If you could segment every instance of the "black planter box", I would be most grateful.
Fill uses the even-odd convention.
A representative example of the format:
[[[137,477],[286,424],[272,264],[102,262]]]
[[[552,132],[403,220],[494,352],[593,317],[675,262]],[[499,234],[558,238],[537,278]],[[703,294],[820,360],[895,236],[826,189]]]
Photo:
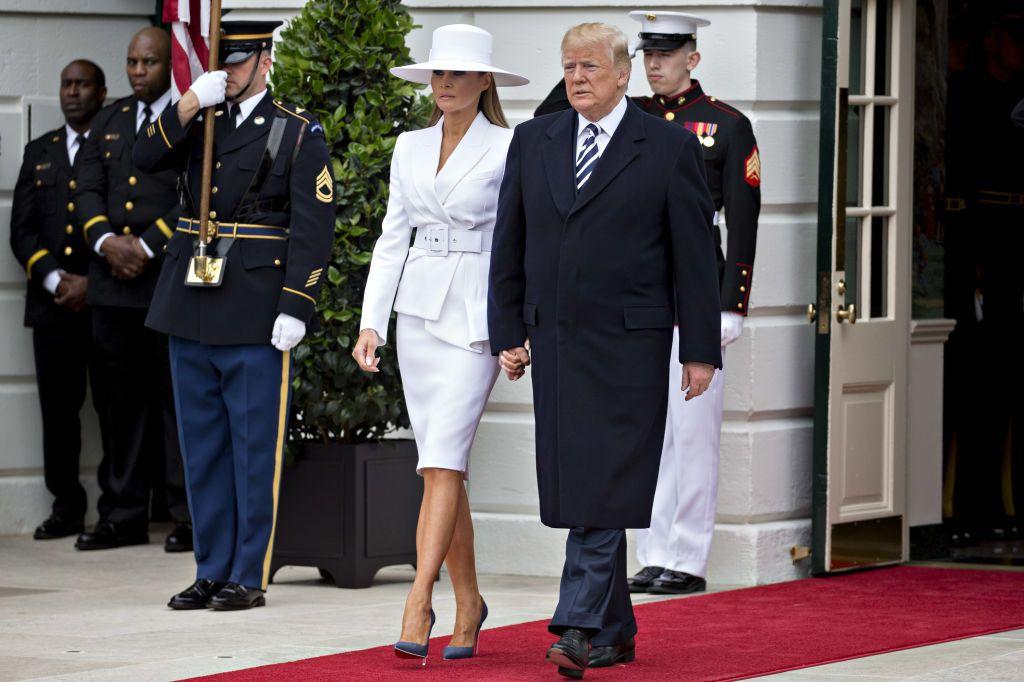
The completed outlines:
[[[416,527],[423,490],[422,479],[416,474],[417,452],[413,440],[387,440],[357,445],[335,444],[307,444],[302,447],[293,465],[285,466],[282,474],[274,549],[270,571],[271,578],[278,569],[287,565],[315,566],[321,575],[340,587],[363,588],[371,586],[375,573],[384,566],[416,563]]]

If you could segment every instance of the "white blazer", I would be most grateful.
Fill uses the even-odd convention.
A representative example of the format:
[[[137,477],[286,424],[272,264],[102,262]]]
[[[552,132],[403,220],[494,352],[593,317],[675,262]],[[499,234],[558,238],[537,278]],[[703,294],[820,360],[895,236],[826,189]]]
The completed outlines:
[[[443,242],[445,225],[451,230],[472,230],[493,234],[499,189],[512,130],[491,124],[480,112],[440,172],[436,172],[441,150],[443,119],[431,127],[398,135],[392,158],[388,207],[380,237],[375,245],[363,301],[360,329],[375,329],[384,344],[392,310],[426,320],[426,330],[440,340],[480,353],[487,338],[487,294],[490,251],[446,253],[421,247],[423,240],[410,247],[414,227],[419,228],[421,237],[433,228]]]

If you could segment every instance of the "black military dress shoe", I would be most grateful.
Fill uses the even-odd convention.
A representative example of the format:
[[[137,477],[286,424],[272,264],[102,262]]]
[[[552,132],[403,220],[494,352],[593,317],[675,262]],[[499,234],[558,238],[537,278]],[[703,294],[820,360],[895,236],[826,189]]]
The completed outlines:
[[[589,662],[590,650],[589,638],[583,631],[573,628],[565,630],[558,641],[548,649],[546,659],[551,663],[558,666],[558,672],[563,676],[575,679],[582,679]]]
[[[165,551],[170,553],[179,552],[189,552],[193,551],[193,533],[191,523],[179,523],[170,534],[166,537],[164,547]]]
[[[236,583],[228,583],[210,599],[209,606],[215,610],[244,610],[265,605],[264,591],[254,588],[247,587]]]
[[[176,610],[192,610],[206,608],[213,597],[227,584],[205,579],[198,579],[189,587],[172,597],[168,603],[169,607]]]
[[[652,594],[688,594],[706,591],[706,579],[683,572],[666,570],[656,579],[647,591]]]
[[[127,528],[123,525],[108,521],[101,521],[96,526],[93,531],[81,533],[76,541],[75,548],[81,550],[92,550],[109,549],[133,545],[148,544],[149,538],[147,532]]]
[[[635,639],[630,639],[629,641],[621,644],[604,646],[595,646],[591,647],[589,658],[589,667],[593,668],[602,667],[609,667],[618,664],[631,662],[635,660]]]
[[[654,580],[658,578],[662,573],[666,570],[662,567],[649,566],[644,568],[634,576],[627,578],[630,593],[642,593],[647,592]]]
[[[35,540],[56,539],[66,537],[82,533],[84,529],[84,525],[82,519],[66,519],[61,517],[54,513],[36,528],[33,536]]]

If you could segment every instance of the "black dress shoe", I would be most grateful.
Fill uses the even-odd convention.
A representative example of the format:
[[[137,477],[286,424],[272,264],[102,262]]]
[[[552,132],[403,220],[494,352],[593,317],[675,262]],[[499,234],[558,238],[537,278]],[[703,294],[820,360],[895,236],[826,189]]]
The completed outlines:
[[[635,660],[635,640],[631,639],[623,644],[604,646],[593,646],[590,651],[589,660],[589,667],[608,667],[618,664],[631,662]]]
[[[648,591],[654,581],[666,570],[662,567],[647,566],[635,575],[627,579],[630,593],[643,593]]]
[[[647,591],[652,594],[688,594],[706,591],[706,579],[683,572],[667,570],[656,579]]]
[[[34,539],[39,540],[61,538],[82,533],[84,529],[83,521],[80,519],[66,519],[61,517],[54,513],[36,528],[34,534]]]
[[[191,523],[179,523],[174,529],[165,539],[164,548],[166,552],[189,552],[193,551],[193,533]]]
[[[217,594],[226,584],[205,579],[198,579],[189,587],[172,597],[168,603],[169,607],[176,610],[192,610],[206,608],[213,596]]]
[[[590,650],[589,638],[582,630],[570,628],[564,631],[560,638],[547,652],[547,661],[559,667],[558,671],[561,675],[575,679],[582,679],[589,662]]]
[[[254,588],[247,587],[236,583],[228,583],[210,599],[209,606],[215,610],[244,610],[265,605],[264,591]]]
[[[90,550],[109,549],[133,545],[148,544],[149,538],[146,532],[128,528],[123,525],[108,521],[100,521],[92,532],[84,532],[78,538],[75,544],[76,549],[83,550]]]

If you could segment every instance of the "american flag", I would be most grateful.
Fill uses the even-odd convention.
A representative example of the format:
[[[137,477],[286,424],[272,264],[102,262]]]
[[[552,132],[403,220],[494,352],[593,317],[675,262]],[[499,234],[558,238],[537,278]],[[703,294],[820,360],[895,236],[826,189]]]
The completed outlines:
[[[186,92],[194,80],[206,70],[209,54],[208,44],[211,8],[211,0],[165,0],[163,8],[163,21],[171,25],[172,96],[175,101]]]

